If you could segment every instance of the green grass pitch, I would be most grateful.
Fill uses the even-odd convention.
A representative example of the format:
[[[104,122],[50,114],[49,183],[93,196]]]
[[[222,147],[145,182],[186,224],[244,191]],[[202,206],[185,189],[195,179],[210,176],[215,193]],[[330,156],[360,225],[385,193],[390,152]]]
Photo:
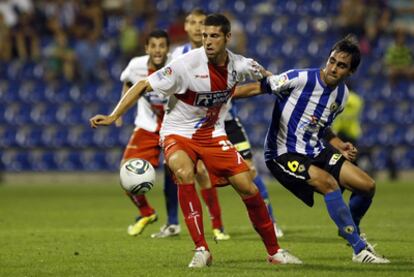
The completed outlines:
[[[219,194],[226,231],[233,236],[230,241],[215,243],[212,238],[211,226],[204,209],[204,224],[207,239],[213,254],[213,265],[209,268],[196,270],[186,268],[192,256],[193,246],[184,224],[181,236],[168,239],[150,239],[150,234],[157,231],[166,219],[161,183],[148,193],[148,198],[159,214],[159,221],[149,226],[141,236],[129,237],[125,231],[137,212],[118,186],[115,174],[108,174],[99,179],[78,177],[74,179],[55,176],[36,183],[31,178],[15,181],[10,177],[0,187],[0,276],[336,276],[413,276],[414,272],[414,182],[379,182],[377,188],[377,194],[372,206],[361,226],[371,242],[378,244],[377,250],[392,261],[390,265],[364,265],[351,263],[352,250],[337,236],[336,228],[326,212],[322,197],[317,194],[315,207],[311,209],[302,204],[277,183],[268,183],[272,203],[279,222],[285,232],[285,237],[280,240],[280,245],[304,260],[304,265],[275,266],[265,263],[266,254],[264,247],[248,221],[246,210],[236,193],[229,187],[219,189]]]

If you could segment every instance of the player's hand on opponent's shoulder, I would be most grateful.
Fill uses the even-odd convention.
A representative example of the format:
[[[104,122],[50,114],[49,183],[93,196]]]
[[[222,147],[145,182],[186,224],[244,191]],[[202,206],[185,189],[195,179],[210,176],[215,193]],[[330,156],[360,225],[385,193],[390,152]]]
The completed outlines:
[[[289,95],[290,91],[288,90],[282,89],[282,85],[286,82],[284,82],[286,77],[283,75],[273,75],[270,71],[265,71],[267,72],[264,78],[260,81],[261,83],[261,88],[263,93],[271,94],[275,95],[280,98],[284,96]]]
[[[238,82],[242,82],[248,79],[254,80],[258,80],[262,79],[266,71],[259,63],[254,60],[250,58],[246,58],[242,61],[240,61],[236,62],[234,68],[237,72],[237,80]]]
[[[113,115],[104,115],[98,114],[89,119],[90,124],[92,128],[95,128],[99,126],[104,126],[112,124],[116,119]]]

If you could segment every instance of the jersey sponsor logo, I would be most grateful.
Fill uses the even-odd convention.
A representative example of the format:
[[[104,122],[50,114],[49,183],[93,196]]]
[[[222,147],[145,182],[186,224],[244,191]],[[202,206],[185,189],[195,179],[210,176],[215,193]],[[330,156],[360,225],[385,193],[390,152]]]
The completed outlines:
[[[320,128],[324,127],[324,123],[315,116],[313,115],[309,118],[311,119],[306,119],[300,123],[298,128],[310,132],[319,132]]]
[[[198,92],[196,96],[194,105],[196,106],[203,107],[209,107],[218,106],[223,104],[227,102],[231,95],[232,90],[231,89],[227,89],[227,90],[220,91],[206,92]]]
[[[143,97],[151,104],[154,105],[163,105],[167,104],[168,100],[167,98],[162,96],[159,94],[152,91],[152,92],[145,93]]]
[[[298,168],[298,172],[301,173],[305,171],[306,169],[305,165],[301,164],[300,164]]]
[[[288,164],[288,168],[293,172],[296,172],[299,166],[299,162],[295,160],[296,161],[288,161],[287,166]]]
[[[342,156],[342,154],[336,153],[337,154],[333,154],[330,159],[329,161],[329,165],[335,165],[339,160]]]
[[[209,75],[207,74],[197,74],[196,73],[195,78],[205,79],[209,78]]]

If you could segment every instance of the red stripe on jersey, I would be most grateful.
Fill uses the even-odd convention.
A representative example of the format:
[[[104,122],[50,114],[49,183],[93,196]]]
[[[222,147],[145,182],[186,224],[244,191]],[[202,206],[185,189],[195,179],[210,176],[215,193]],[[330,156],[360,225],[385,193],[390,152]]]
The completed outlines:
[[[219,117],[220,110],[222,105],[208,108],[206,115],[206,120],[200,128],[196,131],[192,137],[193,139],[202,140],[212,138],[212,134],[214,130],[215,123],[216,123]],[[209,63],[208,64],[210,79],[210,91],[222,91],[227,89],[227,84],[228,72],[227,68],[228,60],[227,60],[224,66],[219,66]]]
[[[195,100],[197,93],[191,90],[187,89],[187,91],[183,94],[174,94],[176,98],[190,105],[194,105]]]

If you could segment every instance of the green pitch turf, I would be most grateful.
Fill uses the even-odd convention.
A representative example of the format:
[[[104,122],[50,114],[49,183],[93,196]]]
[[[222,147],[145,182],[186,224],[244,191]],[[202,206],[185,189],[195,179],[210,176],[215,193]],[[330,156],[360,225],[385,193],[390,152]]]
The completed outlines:
[[[117,184],[115,175],[104,175],[97,179],[78,176],[71,178],[54,175],[36,183],[33,178],[21,179],[8,178],[0,187],[0,276],[234,276],[409,276],[414,274],[414,199],[414,182],[382,182],[378,184],[377,194],[371,209],[362,224],[362,228],[372,243],[378,243],[377,250],[388,257],[392,263],[388,265],[364,265],[351,263],[352,250],[337,236],[335,227],[328,216],[321,196],[316,195],[316,205],[312,210],[300,202],[276,183],[268,183],[273,207],[286,236],[279,241],[282,247],[288,249],[304,261],[304,265],[275,266],[265,263],[266,254],[262,243],[250,224],[243,205],[234,191],[229,187],[220,189],[219,194],[226,230],[233,238],[229,241],[215,243],[212,238],[211,225],[206,216],[204,224],[208,241],[213,255],[213,266],[200,270],[188,269],[187,265],[191,259],[193,246],[184,224],[182,234],[177,237],[166,239],[150,239],[150,234],[157,231],[166,218],[161,185],[157,185],[147,196],[160,215],[159,221],[149,226],[142,235],[133,238],[127,235],[126,228],[133,221],[136,211]]]

